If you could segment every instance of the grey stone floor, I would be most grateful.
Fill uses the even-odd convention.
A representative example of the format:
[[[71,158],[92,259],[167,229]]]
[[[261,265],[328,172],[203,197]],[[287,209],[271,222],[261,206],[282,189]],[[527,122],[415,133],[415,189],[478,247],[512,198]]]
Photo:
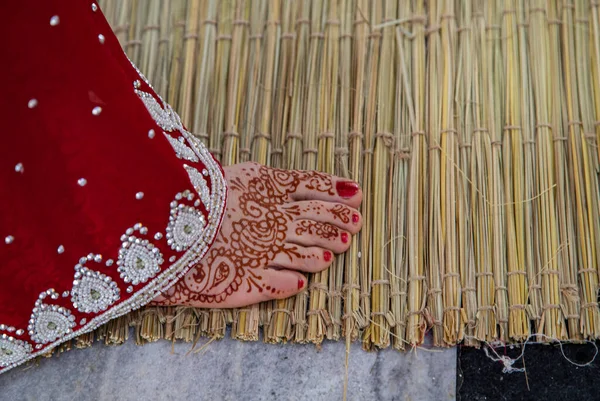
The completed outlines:
[[[210,343],[201,352],[188,354],[190,344],[177,343],[172,351],[171,343],[163,341],[139,347],[131,341],[120,347],[110,347],[99,344],[85,350],[74,350],[60,356],[42,360],[40,365],[14,369],[0,376],[0,400],[241,400],[342,400],[345,372],[345,346],[343,342],[326,342],[319,350],[311,345],[271,345],[260,342],[246,343],[225,339]],[[456,349],[440,350],[422,350],[406,353],[388,350],[371,353],[362,351],[359,344],[353,344],[349,357],[348,384],[348,400],[455,400]]]

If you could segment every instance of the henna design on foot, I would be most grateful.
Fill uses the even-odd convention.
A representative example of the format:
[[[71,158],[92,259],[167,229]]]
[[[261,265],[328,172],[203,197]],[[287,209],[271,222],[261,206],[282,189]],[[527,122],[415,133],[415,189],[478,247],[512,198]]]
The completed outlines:
[[[320,237],[324,239],[331,240],[338,238],[340,230],[336,227],[332,225],[323,223],[306,220],[302,220],[294,232],[299,236],[307,234]]]
[[[308,220],[309,211],[293,204],[298,189],[320,192],[322,198],[333,197],[340,191],[340,184],[335,189],[331,176],[316,171],[291,171],[270,168],[253,163],[245,163],[240,165],[225,168],[229,187],[229,195],[226,216],[216,240],[209,252],[199,265],[195,266],[156,302],[163,304],[222,304],[235,293],[242,291],[248,293],[255,292],[276,295],[291,291],[274,287],[272,283],[264,282],[263,274],[277,255],[283,255],[291,261],[319,256],[301,254],[299,246],[287,242],[287,233],[294,220],[298,225],[295,231],[297,235],[312,235],[327,239],[336,239],[345,234],[347,240],[348,234],[329,224]],[[337,204],[325,210],[343,223],[349,223],[352,210],[345,205]],[[357,185],[345,181],[341,188],[345,195],[356,191]],[[333,258],[332,252],[326,250],[322,257],[327,263]],[[321,213],[321,206],[317,203],[312,203],[313,213]],[[305,280],[298,279],[298,290],[304,288]],[[247,303],[253,303],[263,299],[254,299]]]

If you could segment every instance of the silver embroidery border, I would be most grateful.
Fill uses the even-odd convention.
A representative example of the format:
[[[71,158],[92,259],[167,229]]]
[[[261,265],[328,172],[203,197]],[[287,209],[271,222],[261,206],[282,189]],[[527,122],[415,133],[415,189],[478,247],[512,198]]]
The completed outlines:
[[[124,315],[143,306],[177,282],[191,267],[199,262],[208,251],[219,230],[226,207],[227,191],[227,183],[219,165],[207,149],[204,144],[187,131],[182,129],[181,132],[208,171],[211,179],[211,209],[208,216],[208,222],[202,236],[174,263],[162,272],[148,284],[130,296],[130,298],[92,319],[81,328],[47,345],[41,350],[28,354],[28,357],[16,363],[0,369],[0,375],[39,356],[46,354],[59,345],[63,343],[95,329],[111,320]]]

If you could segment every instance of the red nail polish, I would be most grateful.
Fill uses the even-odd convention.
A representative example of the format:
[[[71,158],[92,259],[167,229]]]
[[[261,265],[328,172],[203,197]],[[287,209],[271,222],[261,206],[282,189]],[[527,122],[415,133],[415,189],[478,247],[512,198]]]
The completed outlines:
[[[356,224],[359,222],[359,215],[355,213],[352,216],[352,221],[355,225]]]
[[[324,254],[324,258],[325,262],[327,262],[331,261],[332,257],[332,253],[329,251],[325,251]]]
[[[350,198],[354,196],[358,193],[359,189],[359,187],[357,183],[350,181],[340,181],[336,183],[336,189],[338,194],[343,198]]]
[[[304,286],[304,280],[302,279],[298,279],[298,289],[302,289]]]
[[[349,239],[349,238],[348,234],[344,232],[344,233],[341,234],[341,239],[343,243],[347,243]]]

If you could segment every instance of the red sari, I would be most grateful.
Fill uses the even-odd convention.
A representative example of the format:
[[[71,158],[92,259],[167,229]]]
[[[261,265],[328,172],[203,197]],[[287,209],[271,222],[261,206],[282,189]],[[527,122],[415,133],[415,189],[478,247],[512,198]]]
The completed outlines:
[[[5,81],[0,102],[4,125],[0,147],[0,373],[18,365],[100,325],[147,303],[174,283],[208,251],[220,226],[226,201],[226,183],[220,166],[201,143],[186,131],[177,115],[152,89],[147,81],[128,60],[96,3],[79,0],[20,1],[3,2],[0,8],[4,21],[0,28],[4,58],[0,65],[0,72]]]

